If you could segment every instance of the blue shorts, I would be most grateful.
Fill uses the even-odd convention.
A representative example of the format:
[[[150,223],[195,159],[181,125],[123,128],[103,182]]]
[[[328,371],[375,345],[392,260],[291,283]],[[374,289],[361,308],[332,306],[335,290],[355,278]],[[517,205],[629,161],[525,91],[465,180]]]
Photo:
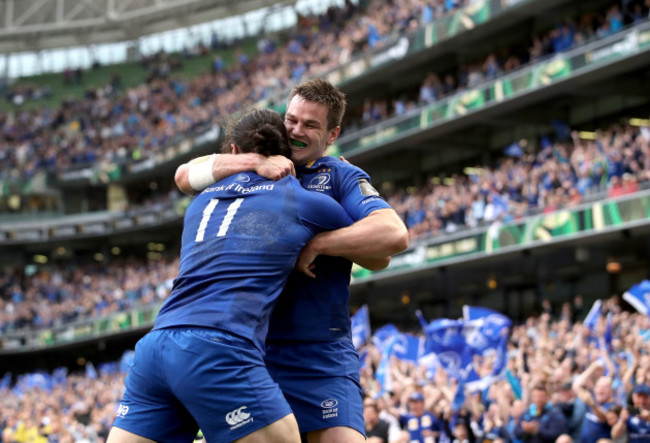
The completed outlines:
[[[229,442],[245,436],[284,417],[292,412],[279,387],[271,378],[265,368],[261,352],[248,340],[217,330],[198,328],[174,328],[151,331],[137,343],[133,363],[125,383],[126,389],[114,422],[114,426],[158,442],[185,442],[192,441],[200,427],[207,441]]]
[[[300,344],[294,343],[268,344],[265,359],[269,373],[280,386],[295,415],[301,434],[332,427],[343,426],[353,428],[365,436],[362,400],[363,394],[359,379],[359,356],[351,341]]]

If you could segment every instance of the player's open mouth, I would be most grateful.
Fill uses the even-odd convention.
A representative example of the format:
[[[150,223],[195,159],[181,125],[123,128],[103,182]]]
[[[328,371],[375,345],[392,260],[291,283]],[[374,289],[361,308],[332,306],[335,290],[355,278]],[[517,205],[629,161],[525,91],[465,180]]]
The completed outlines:
[[[295,147],[301,149],[307,147],[307,144],[303,142],[297,140],[291,139],[291,143],[292,147]]]

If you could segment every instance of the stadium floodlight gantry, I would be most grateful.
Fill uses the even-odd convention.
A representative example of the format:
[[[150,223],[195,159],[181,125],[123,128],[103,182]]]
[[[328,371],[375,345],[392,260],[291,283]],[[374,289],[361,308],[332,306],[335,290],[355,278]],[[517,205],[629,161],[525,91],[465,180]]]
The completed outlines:
[[[28,51],[134,40],[141,36],[206,22],[236,15],[271,6],[286,6],[296,2],[292,0],[243,0],[237,1],[221,0],[11,0],[0,0],[0,53]]]

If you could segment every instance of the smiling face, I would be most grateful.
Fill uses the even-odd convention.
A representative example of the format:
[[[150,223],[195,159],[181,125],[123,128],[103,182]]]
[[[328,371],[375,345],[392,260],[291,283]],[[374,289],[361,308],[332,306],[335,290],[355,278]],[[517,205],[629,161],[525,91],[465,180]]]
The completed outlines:
[[[289,136],[292,142],[299,142],[307,146],[298,146],[291,144],[292,153],[291,158],[296,166],[302,166],[323,156],[328,147],[336,140],[340,132],[340,126],[331,129],[327,129],[328,109],[325,104],[305,100],[302,96],[296,95],[290,100],[285,116],[285,124]]]

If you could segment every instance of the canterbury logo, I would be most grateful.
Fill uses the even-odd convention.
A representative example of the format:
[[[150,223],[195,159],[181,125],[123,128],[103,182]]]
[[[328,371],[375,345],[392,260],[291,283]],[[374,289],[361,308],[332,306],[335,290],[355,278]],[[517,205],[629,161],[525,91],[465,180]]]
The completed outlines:
[[[228,413],[225,417],[226,422],[230,425],[236,425],[249,418],[251,414],[243,411],[248,408],[245,405],[233,411]]]

